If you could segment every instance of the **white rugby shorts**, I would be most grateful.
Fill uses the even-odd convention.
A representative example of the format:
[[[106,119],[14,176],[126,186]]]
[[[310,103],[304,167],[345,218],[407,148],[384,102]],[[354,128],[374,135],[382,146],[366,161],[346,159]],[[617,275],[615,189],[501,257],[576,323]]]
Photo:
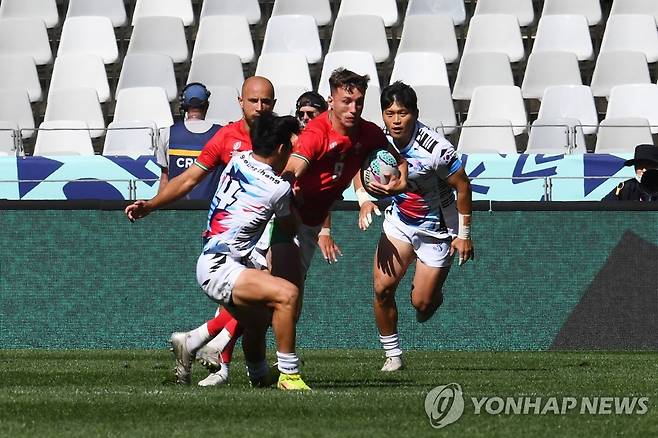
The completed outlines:
[[[247,268],[263,269],[258,260],[254,256],[237,259],[226,254],[214,253],[210,253],[206,254],[202,253],[198,258],[196,270],[198,284],[209,298],[223,305],[228,305],[232,304],[232,292],[239,275]]]
[[[444,267],[451,266],[453,257],[450,253],[452,238],[437,238],[420,232],[414,227],[408,225],[398,220],[391,214],[386,214],[383,226],[383,232],[387,237],[396,239],[410,244],[413,248],[417,258],[423,263],[430,267]]]

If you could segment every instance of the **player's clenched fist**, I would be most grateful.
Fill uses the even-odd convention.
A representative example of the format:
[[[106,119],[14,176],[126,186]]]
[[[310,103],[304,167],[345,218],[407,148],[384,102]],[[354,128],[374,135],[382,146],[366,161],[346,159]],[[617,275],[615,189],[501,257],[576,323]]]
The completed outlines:
[[[133,222],[146,216],[153,210],[148,206],[147,201],[142,200],[138,200],[133,203],[125,208],[125,213],[130,221]]]

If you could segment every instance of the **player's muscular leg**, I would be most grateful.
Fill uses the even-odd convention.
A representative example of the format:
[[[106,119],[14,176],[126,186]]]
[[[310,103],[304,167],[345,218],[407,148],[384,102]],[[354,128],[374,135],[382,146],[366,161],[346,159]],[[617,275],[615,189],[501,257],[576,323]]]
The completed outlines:
[[[285,279],[297,286],[299,290],[299,295],[295,317],[295,321],[298,320],[301,312],[304,287],[304,280],[301,267],[299,249],[294,243],[274,243],[271,247],[268,253],[268,262],[272,275]]]
[[[271,311],[265,305],[261,304],[248,307],[231,307],[229,310],[238,321],[244,328],[242,345],[246,361],[256,363],[266,359],[266,332],[270,324],[271,316]]]
[[[418,260],[416,266],[411,295],[411,302],[418,312],[419,321],[425,321],[431,317],[438,309],[443,301],[442,288],[450,269],[450,266],[444,267],[430,267]]]
[[[374,310],[376,323],[381,335],[386,336],[397,332],[397,326],[398,314],[395,299],[395,293],[398,285],[409,265],[416,257],[410,244],[386,236],[382,233],[374,259],[374,289],[375,293],[374,304]]]
[[[295,351],[295,316],[299,294],[299,289],[292,283],[284,279],[276,277],[265,271],[260,271],[252,269],[247,269],[240,274],[233,288],[233,302],[237,308],[264,304],[272,310],[272,325],[279,353],[289,353]]]

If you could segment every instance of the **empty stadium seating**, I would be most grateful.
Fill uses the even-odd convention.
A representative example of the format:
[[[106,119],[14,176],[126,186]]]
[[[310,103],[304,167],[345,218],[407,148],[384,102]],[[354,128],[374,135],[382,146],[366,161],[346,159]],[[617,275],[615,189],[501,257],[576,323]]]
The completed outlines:
[[[243,78],[258,73],[272,78],[278,96],[277,111],[291,113],[295,94],[309,88],[328,96],[328,75],[340,65],[371,76],[364,116],[380,124],[377,90],[397,79],[411,83],[419,94],[420,119],[447,135],[462,150],[472,150],[471,141],[490,131],[484,150],[497,138],[500,152],[511,153],[510,124],[516,151],[551,150],[543,147],[561,129],[541,129],[561,119],[572,137],[585,134],[588,152],[627,151],[636,139],[648,140],[647,130],[658,135],[658,67],[658,0],[185,0],[0,0],[0,154],[35,153],[37,136],[35,126],[69,120],[86,123],[86,132],[97,155],[109,144],[111,155],[123,128],[134,122],[162,127],[179,118],[177,96],[186,82],[203,81],[213,92],[209,117],[222,123],[241,117],[237,97]],[[577,113],[562,101],[544,100],[547,90],[566,86],[569,102],[586,90],[587,114]],[[585,153],[585,143],[576,147],[566,139],[555,150]],[[39,153],[50,150],[44,145],[57,129],[39,139]],[[114,128],[107,140],[105,126]]]

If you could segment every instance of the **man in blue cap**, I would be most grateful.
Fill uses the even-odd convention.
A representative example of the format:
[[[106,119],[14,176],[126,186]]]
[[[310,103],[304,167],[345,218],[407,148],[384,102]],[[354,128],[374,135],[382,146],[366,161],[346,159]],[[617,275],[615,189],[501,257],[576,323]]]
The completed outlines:
[[[653,202],[658,201],[658,169],[658,148],[652,144],[642,144],[635,147],[634,158],[626,161],[624,166],[634,166],[635,172],[635,177],[621,183],[606,196],[603,201],[634,201]]]
[[[160,193],[167,184],[169,180],[179,175],[192,165],[201,152],[204,146],[219,130],[221,126],[205,120],[209,105],[210,91],[201,83],[196,82],[185,85],[179,97],[181,113],[183,120],[177,122],[169,128],[165,128],[160,131],[160,146],[156,152],[156,160],[161,169],[161,175],[158,193]],[[216,191],[220,174],[222,169],[219,169],[199,184],[193,191],[186,195],[185,199],[205,200],[210,201]]]

